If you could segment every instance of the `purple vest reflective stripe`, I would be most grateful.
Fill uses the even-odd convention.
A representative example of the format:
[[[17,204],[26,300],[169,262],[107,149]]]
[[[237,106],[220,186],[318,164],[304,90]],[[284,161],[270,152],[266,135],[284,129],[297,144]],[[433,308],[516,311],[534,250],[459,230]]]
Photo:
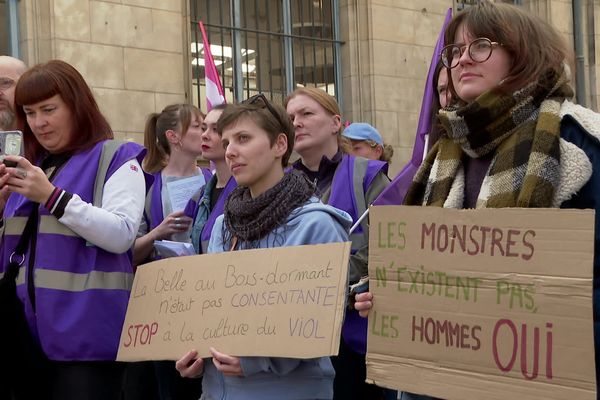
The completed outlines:
[[[385,168],[387,164],[381,161],[360,159],[350,155],[344,154],[336,170],[331,187],[330,196],[327,203],[332,206],[345,211],[352,217],[354,222],[358,219],[364,210],[359,210],[357,203],[357,194],[362,193],[363,199],[376,175]],[[363,176],[355,176],[355,164],[359,162],[367,162],[366,168]],[[363,226],[358,226],[353,234],[363,234]],[[356,252],[357,248],[353,246],[352,253]],[[362,182],[362,192],[360,187],[356,187]]]
[[[219,216],[223,214],[224,210],[224,205],[226,200],[231,192],[237,187],[237,183],[232,175],[227,183],[216,202],[214,208],[211,210],[207,220],[202,229],[200,240],[201,245],[203,253],[205,253],[207,249],[213,227],[216,220]]]
[[[150,214],[150,219],[148,225],[148,231],[150,231],[157,227],[164,219],[163,211],[161,194],[162,184],[162,175],[160,171],[153,174],[154,180],[151,190],[151,197],[149,210]]]
[[[359,200],[356,196],[363,196],[362,202],[367,202],[364,198],[371,184],[378,173],[386,168],[387,163],[375,160],[368,160],[363,176],[355,175],[355,168],[357,163],[367,161],[348,155],[344,155],[334,175],[328,204],[345,211],[356,221],[364,211],[357,206]],[[366,318],[361,318],[355,310],[347,311],[342,329],[342,338],[355,353],[366,354],[366,341],[368,322]],[[352,253],[356,252],[362,243],[366,243],[366,233],[360,224],[351,236],[353,245]]]
[[[153,174],[154,182],[151,189],[149,209],[149,222],[148,220],[149,231],[157,227],[163,220],[165,216],[163,211],[161,191],[162,191],[162,180],[161,171],[160,171]],[[201,171],[204,177],[206,184],[211,179],[212,173],[208,168],[201,168]],[[146,210],[147,214],[148,210]]]
[[[45,353],[51,360],[115,360],[119,340],[127,306],[132,278],[131,253],[113,254],[92,245],[60,224],[42,205],[39,209],[41,223],[38,227],[35,254],[34,276],[36,309],[34,314],[27,291],[27,277],[29,257],[28,252],[18,280],[21,284],[17,288],[18,296],[24,304],[26,315],[34,336],[38,338]],[[92,203],[97,171],[104,141],[90,149],[72,156],[53,179],[53,184],[69,192],[78,194],[85,202]],[[111,161],[104,182],[125,163],[135,158],[141,163],[146,150],[136,143],[125,143],[118,148]],[[13,193],[8,200],[4,213],[8,228],[13,217],[27,217],[33,204],[24,197]],[[7,265],[9,256],[15,247],[20,235],[5,231],[0,249],[1,269]],[[101,278],[97,282],[112,285],[110,289],[99,287],[87,288],[89,278]],[[43,221],[53,222],[60,232],[47,232],[42,230]],[[109,275],[118,281],[101,280]],[[70,278],[81,277],[80,281]]]

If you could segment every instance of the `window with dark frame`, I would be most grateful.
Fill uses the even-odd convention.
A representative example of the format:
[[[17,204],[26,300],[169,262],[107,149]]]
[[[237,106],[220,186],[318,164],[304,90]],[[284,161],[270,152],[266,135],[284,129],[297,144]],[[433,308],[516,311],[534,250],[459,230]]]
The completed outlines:
[[[333,8],[337,2],[330,0],[191,0],[191,50],[193,102],[205,111],[204,53],[201,34],[198,27],[198,20],[203,22],[210,42],[211,50],[228,102],[235,101],[235,81],[241,82],[241,96],[244,100],[262,91],[270,100],[281,104],[290,89],[300,86],[313,86],[322,88],[334,96],[340,77],[336,76],[335,56],[341,42],[334,39],[334,30],[338,23],[337,14]],[[233,18],[231,10],[239,6],[239,15]],[[236,65],[236,50],[241,57],[240,65]],[[239,46],[233,38],[235,34],[239,34]],[[291,53],[291,65],[285,61]]]

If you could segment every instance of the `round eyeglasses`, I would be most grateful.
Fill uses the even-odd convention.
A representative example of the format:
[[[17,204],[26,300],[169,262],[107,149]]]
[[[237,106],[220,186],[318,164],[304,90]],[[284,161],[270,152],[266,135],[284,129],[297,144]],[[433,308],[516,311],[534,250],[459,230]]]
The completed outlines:
[[[441,54],[441,59],[442,63],[445,67],[451,69],[459,65],[459,61],[466,48],[469,56],[475,63],[481,63],[487,61],[490,57],[495,46],[501,45],[499,42],[493,42],[487,38],[477,38],[471,42],[468,46],[464,45],[460,46],[453,44],[443,47]]]

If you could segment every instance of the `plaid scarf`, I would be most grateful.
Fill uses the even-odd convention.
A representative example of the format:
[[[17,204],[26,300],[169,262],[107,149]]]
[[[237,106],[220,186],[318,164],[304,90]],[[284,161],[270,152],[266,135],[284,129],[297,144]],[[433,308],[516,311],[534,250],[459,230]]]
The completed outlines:
[[[541,79],[511,94],[503,94],[499,87],[486,92],[464,107],[440,110],[439,117],[445,132],[429,153],[414,177],[405,199],[405,204],[463,208],[462,204],[449,205],[447,201],[452,189],[457,186],[456,180],[465,179],[461,160],[465,156],[476,158],[492,153],[492,161],[483,181],[476,208],[525,207],[550,207],[559,178],[560,154],[560,106],[565,99],[572,97],[573,92],[568,84],[569,74],[567,66],[561,75],[550,71]]]

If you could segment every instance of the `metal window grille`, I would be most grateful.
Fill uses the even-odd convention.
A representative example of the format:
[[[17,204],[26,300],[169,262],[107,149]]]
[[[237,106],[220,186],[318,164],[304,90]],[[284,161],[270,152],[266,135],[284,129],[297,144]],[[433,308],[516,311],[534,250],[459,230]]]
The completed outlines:
[[[454,0],[454,12],[457,12],[462,10],[468,7],[476,4],[479,3],[479,0]]]
[[[467,7],[474,5],[480,2],[482,0],[454,0],[454,12],[457,12],[462,10],[466,8]],[[522,0],[499,0],[500,2],[507,3],[511,3],[515,5],[521,6],[522,4]]]
[[[262,91],[274,101],[281,103],[287,94],[299,85],[320,87],[334,95],[340,93],[339,50],[338,0],[191,0],[191,54],[194,103],[205,109],[204,54],[201,35],[198,28],[198,21],[202,21],[206,29],[212,52],[228,102],[242,100]]]

